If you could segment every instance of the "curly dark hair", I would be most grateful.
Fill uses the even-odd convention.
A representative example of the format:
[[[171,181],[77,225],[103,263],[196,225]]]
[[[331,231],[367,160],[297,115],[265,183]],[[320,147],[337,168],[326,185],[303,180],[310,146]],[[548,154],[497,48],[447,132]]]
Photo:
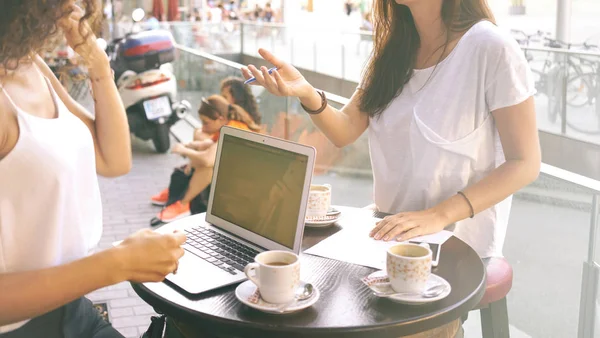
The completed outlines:
[[[244,84],[244,79],[237,77],[232,76],[222,80],[220,89],[229,88],[229,91],[234,99],[236,104],[242,107],[251,116],[255,123],[260,124],[262,119],[262,116],[258,110],[258,105],[256,99],[251,91],[250,87]]]
[[[74,10],[68,5],[73,0],[3,0],[0,15],[0,64],[7,69],[15,69],[18,65],[19,60],[33,53],[38,53],[50,47],[47,42],[59,32],[58,24],[59,20],[71,14]],[[80,21],[93,21],[96,16],[96,0],[77,0],[85,11],[85,14]],[[93,30],[97,27],[97,22],[90,22]]]

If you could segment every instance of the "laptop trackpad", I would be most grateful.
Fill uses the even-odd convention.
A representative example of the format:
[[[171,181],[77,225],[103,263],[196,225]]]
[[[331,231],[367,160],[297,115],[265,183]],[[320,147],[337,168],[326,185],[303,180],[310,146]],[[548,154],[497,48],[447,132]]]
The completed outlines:
[[[246,279],[244,272],[239,272],[235,275],[225,271],[187,251],[186,251],[179,261],[179,265],[177,274],[171,274],[167,275],[166,279],[191,294],[195,294],[237,282]]]

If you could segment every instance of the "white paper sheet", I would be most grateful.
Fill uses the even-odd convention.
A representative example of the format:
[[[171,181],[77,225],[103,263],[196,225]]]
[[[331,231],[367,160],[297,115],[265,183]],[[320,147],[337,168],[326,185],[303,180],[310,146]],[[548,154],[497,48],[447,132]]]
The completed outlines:
[[[374,218],[366,218],[364,219],[356,219],[356,225],[348,225],[343,229],[304,252],[304,253],[328,258],[383,270],[386,264],[386,250],[399,242],[393,241],[388,242],[375,240],[369,236],[369,233],[380,219]],[[442,244],[454,234],[449,231],[444,230],[438,233],[414,238],[410,240],[435,244]]]

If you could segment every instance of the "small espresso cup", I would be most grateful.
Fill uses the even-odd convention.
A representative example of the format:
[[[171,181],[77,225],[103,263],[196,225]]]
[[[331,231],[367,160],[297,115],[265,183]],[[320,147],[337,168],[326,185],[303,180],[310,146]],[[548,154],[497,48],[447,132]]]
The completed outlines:
[[[317,185],[313,184],[310,188],[308,199],[308,204],[306,212],[306,217],[325,217],[330,208],[331,204],[331,185],[327,184],[321,185]]]
[[[299,258],[296,254],[285,251],[277,251],[268,251],[258,254],[255,258],[255,263],[251,263],[246,266],[244,271],[248,278],[258,287],[262,299],[267,302],[277,304],[291,302],[295,296],[295,291],[299,283],[300,269],[300,263]]]
[[[418,244],[406,243],[400,243],[391,247],[387,250],[386,265],[387,274],[391,284],[392,288],[395,292],[410,292],[418,293],[423,291],[431,272],[432,260],[432,252],[427,243]]]

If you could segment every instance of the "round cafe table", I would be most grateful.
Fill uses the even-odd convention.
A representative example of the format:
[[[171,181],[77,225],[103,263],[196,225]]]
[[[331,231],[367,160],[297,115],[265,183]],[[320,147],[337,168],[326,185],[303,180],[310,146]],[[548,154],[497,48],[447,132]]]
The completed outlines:
[[[321,292],[320,300],[311,307],[295,313],[282,315],[267,314],[251,308],[238,301],[234,293],[237,285],[229,286],[195,296],[184,296],[166,283],[133,284],[134,291],[156,310],[191,326],[210,336],[225,337],[348,337],[401,337],[433,329],[457,319],[475,307],[485,292],[485,269],[481,260],[474,250],[462,241],[453,236],[443,244],[439,264],[433,271],[451,284],[452,290],[449,296],[439,301],[423,305],[406,305],[375,297],[360,279],[372,273],[375,269],[306,254],[301,254],[301,279],[315,285]],[[335,207],[342,212],[341,217],[334,226],[327,228],[305,228],[303,250],[307,249],[346,226],[351,226],[356,220],[372,214],[371,210],[346,207]],[[205,215],[195,215],[199,221],[203,221]],[[349,246],[346,250],[362,250]]]

